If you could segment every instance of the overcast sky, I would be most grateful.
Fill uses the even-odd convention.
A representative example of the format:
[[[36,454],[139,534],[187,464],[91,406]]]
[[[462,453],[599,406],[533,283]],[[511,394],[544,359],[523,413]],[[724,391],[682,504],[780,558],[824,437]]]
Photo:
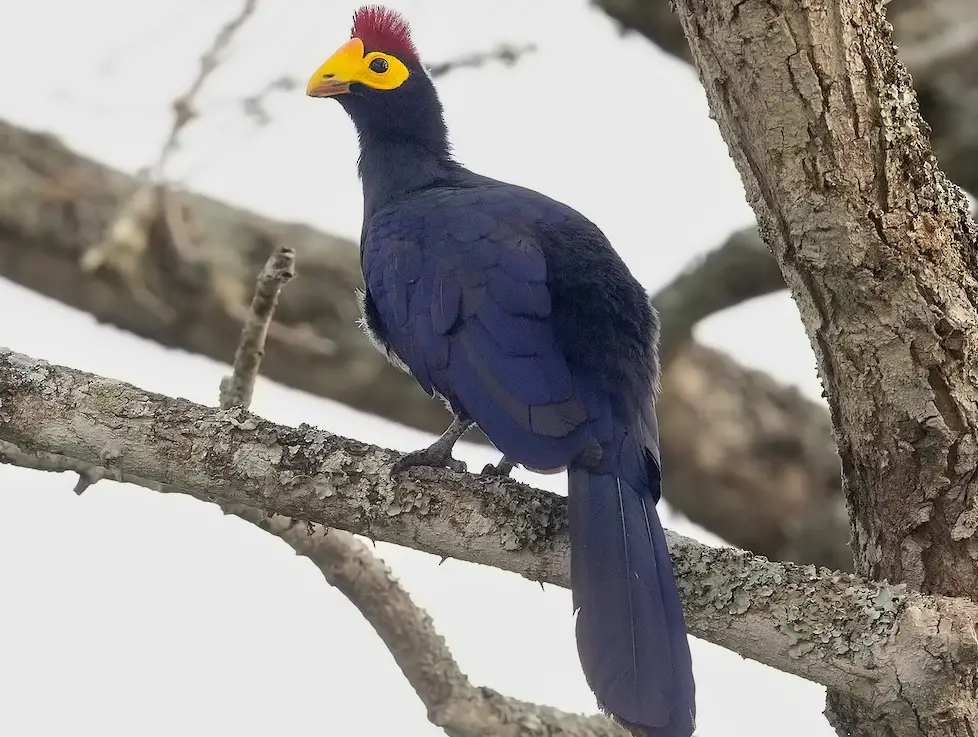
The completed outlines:
[[[276,539],[193,499],[104,482],[77,498],[69,478],[0,467],[0,735],[17,737],[304,734],[425,737],[442,733],[427,723],[423,707],[374,633],[342,595],[329,588],[315,568]],[[654,291],[752,217],[694,73],[637,35],[620,36],[612,22],[581,0],[407,0],[389,3],[407,13],[423,58],[432,63],[503,42],[538,44],[539,51],[512,68],[493,66],[456,72],[438,82],[458,159],[482,173],[539,189],[578,208],[601,226],[645,286]],[[41,0],[17,4],[5,0],[0,45],[0,118],[53,133],[80,152],[131,172],[155,159],[169,123],[169,104],[194,75],[201,51],[242,0],[148,2]],[[303,80],[346,38],[355,3],[338,0],[264,1],[203,93],[201,113],[171,171],[193,189],[277,218],[299,221],[352,238],[359,234],[361,205],[354,128],[335,102],[307,99],[300,90],[275,95],[267,106],[274,122],[259,128],[241,113],[240,101],[286,73]],[[380,544],[376,547],[420,605],[428,610],[474,683],[575,712],[595,710],[577,661],[569,592],[494,570]],[[4,320],[0,346],[213,406],[224,365],[145,342],[0,280],[0,311],[18,318]],[[831,736],[822,716],[824,689],[693,639],[701,737]],[[716,316],[697,328],[698,337],[819,397],[814,359],[790,297],[778,294]],[[413,450],[432,438],[261,379],[252,409],[279,423],[305,422],[388,447]],[[720,541],[659,505],[665,525],[714,545]],[[565,477],[518,473],[524,481],[565,494]],[[498,455],[466,444],[457,454],[476,468]]]

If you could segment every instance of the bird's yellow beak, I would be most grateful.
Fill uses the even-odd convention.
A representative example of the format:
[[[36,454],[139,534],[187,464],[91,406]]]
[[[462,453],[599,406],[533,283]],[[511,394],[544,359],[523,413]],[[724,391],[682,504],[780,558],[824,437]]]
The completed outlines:
[[[352,38],[340,48],[321,65],[311,77],[307,83],[306,94],[311,97],[329,97],[349,92],[350,84],[358,80],[362,73],[364,65],[364,43],[358,38]]]

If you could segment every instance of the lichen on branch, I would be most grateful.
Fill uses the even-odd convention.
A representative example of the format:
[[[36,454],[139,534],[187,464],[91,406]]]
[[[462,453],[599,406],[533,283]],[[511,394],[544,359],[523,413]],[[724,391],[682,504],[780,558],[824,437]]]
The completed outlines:
[[[341,529],[442,556],[488,565],[563,587],[569,586],[569,549],[565,498],[508,480],[420,468],[392,478],[389,470],[400,454],[304,425],[295,428],[277,425],[238,408],[219,410],[147,392],[132,386],[3,350],[0,354],[0,438],[28,453],[52,453],[90,464],[107,465],[126,480],[155,489],[182,490],[202,498],[254,507],[264,512]],[[738,550],[712,548],[672,533],[667,534],[691,633],[769,665],[852,694],[872,692],[896,700],[908,663],[928,678],[928,693],[947,692],[947,683],[978,663],[975,606],[967,601],[935,600],[885,583],[861,581],[850,575],[771,561]],[[914,645],[908,649],[890,647],[895,639]]]

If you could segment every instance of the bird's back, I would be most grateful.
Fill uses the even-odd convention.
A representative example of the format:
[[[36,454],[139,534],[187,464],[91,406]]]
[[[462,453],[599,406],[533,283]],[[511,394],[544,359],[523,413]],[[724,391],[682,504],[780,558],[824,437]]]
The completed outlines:
[[[659,322],[646,293],[597,226],[573,208],[533,190],[484,177],[460,168],[455,176],[437,185],[410,193],[367,217],[364,226],[362,250],[365,274],[376,268],[379,260],[397,259],[406,273],[419,275],[451,270],[467,276],[468,281],[478,282],[494,264],[500,243],[541,249],[550,311],[545,318],[552,327],[556,344],[574,375],[585,375],[610,394],[626,416],[644,406],[652,395],[658,376],[657,346]],[[496,299],[517,298],[497,290]]]

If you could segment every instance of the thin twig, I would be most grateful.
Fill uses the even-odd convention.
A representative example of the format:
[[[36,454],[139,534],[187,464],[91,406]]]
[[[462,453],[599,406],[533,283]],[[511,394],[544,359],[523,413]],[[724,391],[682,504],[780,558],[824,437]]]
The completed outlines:
[[[283,75],[268,83],[256,93],[241,100],[241,104],[244,114],[253,120],[259,126],[265,126],[272,122],[272,118],[265,106],[267,99],[273,94],[280,91],[291,91],[299,87],[299,80],[289,75]]]
[[[477,68],[491,62],[499,62],[507,66],[512,66],[522,57],[536,51],[537,47],[533,44],[518,45],[502,44],[492,49],[481,52],[475,52],[441,62],[428,65],[428,72],[433,79],[463,68]]]
[[[6,441],[0,441],[0,464],[7,464],[47,472],[73,472],[78,474],[78,480],[74,488],[75,493],[80,495],[90,486],[102,478],[121,479],[121,473],[115,471],[51,453],[43,453],[31,454]]]
[[[198,72],[187,91],[173,102],[172,107],[174,115],[173,125],[163,145],[154,169],[151,173],[151,179],[159,179],[163,177],[165,166],[169,158],[178,148],[180,134],[187,124],[197,116],[196,99],[208,78],[220,65],[224,51],[229,47],[236,33],[254,13],[258,4],[258,0],[244,0],[238,14],[232,17],[216,34],[210,47],[201,56]]]
[[[427,69],[432,78],[437,78],[463,68],[477,68],[493,62],[498,62],[507,66],[512,66],[524,56],[535,52],[538,48],[533,44],[516,45],[502,44],[486,51],[469,53],[456,58],[428,65]],[[288,92],[300,87],[300,81],[291,75],[283,75],[268,83],[256,93],[243,98],[240,102],[243,112],[259,126],[266,126],[272,122],[272,117],[266,107],[268,99],[277,92]]]
[[[295,252],[291,248],[280,246],[273,252],[258,278],[250,311],[246,319],[235,355],[232,374],[222,379],[220,391],[220,406],[224,410],[234,406],[250,407],[254,386],[264,353],[265,342],[281,290],[295,275]]]
[[[85,250],[82,257],[82,269],[91,274],[106,266],[122,277],[134,296],[150,310],[167,320],[173,319],[173,310],[155,297],[141,273],[141,265],[149,250],[151,228],[155,222],[167,222],[164,212],[164,203],[167,198],[165,168],[172,155],[178,149],[180,134],[197,115],[196,100],[206,81],[221,63],[223,54],[230,44],[235,34],[253,14],[257,7],[258,0],[244,0],[240,11],[218,30],[211,45],[201,56],[198,71],[189,88],[172,102],[173,121],[154,164],[141,173],[142,184],[123,205],[102,239]]]

